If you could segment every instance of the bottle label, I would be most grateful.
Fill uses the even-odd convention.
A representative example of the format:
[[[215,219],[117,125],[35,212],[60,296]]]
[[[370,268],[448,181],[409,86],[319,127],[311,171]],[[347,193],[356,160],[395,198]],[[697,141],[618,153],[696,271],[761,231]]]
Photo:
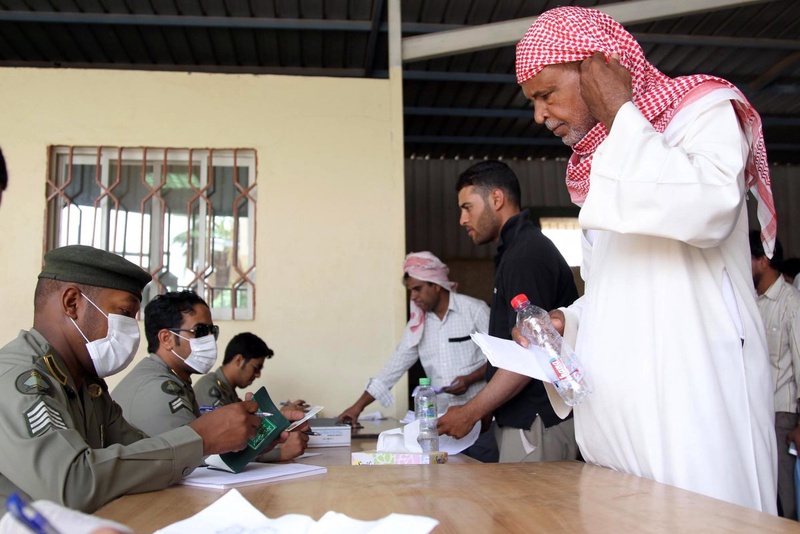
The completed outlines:
[[[428,418],[437,418],[436,408],[436,404],[431,402],[425,402],[421,407],[421,417]]]
[[[549,362],[556,374],[557,380],[560,381],[567,379],[569,375],[568,371],[561,360],[557,358],[551,358]]]

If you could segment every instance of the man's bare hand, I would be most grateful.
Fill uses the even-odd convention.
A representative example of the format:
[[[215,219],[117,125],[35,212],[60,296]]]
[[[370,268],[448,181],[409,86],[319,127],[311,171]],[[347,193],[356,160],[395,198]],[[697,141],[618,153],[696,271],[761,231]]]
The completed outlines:
[[[549,312],[550,319],[553,326],[558,332],[559,334],[563,336],[565,321],[565,315],[560,309],[556,309]],[[518,344],[523,347],[528,347],[530,343],[520,332],[517,326],[514,326],[512,330],[512,339]]]
[[[787,439],[787,445],[794,443],[798,451],[800,451],[800,427],[798,427],[788,434]]]
[[[527,348],[530,344],[528,340],[522,335],[517,326],[514,326],[512,330],[512,339],[518,344],[523,347]]]
[[[306,414],[300,410],[288,410],[281,412],[284,417],[291,422],[298,421],[304,418]],[[307,421],[301,425],[291,430],[294,432],[295,430],[300,431],[306,431],[311,429]]]
[[[297,410],[305,412],[309,411],[311,406],[305,400],[300,399],[293,401],[287,401],[285,405],[281,408],[282,412],[284,409]]]
[[[618,110],[626,103],[632,100],[632,85],[630,72],[620,64],[618,55],[613,53],[606,63],[605,54],[598,52],[582,62],[580,67],[581,79],[580,84],[582,98],[588,107],[591,114],[603,124],[610,131]]]
[[[358,418],[362,412],[356,405],[350,407],[341,413],[337,418],[337,422],[345,423],[351,425],[351,427],[355,428],[357,423]]]
[[[308,443],[309,437],[301,431],[293,431],[290,432],[287,440],[280,446],[280,461],[286,461],[291,460],[301,455],[305,452]]]
[[[440,435],[444,434],[459,439],[467,435],[473,428],[477,420],[473,418],[469,411],[463,406],[450,406],[446,413],[438,419],[437,425],[438,431]]]
[[[454,395],[462,395],[467,392],[469,386],[469,382],[467,381],[467,377],[463,376],[458,376],[446,387],[441,391]]]
[[[564,332],[565,324],[565,315],[560,309],[556,309],[549,312],[550,319],[553,327],[557,330],[559,334],[563,336]]]
[[[187,425],[200,435],[203,441],[203,455],[218,454],[241,450],[247,446],[247,441],[255,436],[257,430],[261,423],[261,418],[252,413],[258,411],[258,404],[254,401],[245,401],[220,407],[203,415]]]

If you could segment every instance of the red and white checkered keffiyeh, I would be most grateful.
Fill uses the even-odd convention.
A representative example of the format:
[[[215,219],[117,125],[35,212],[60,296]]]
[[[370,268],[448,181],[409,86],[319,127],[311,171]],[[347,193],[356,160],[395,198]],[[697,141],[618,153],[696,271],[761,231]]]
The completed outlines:
[[[520,84],[534,77],[547,65],[582,61],[600,51],[608,57],[615,53],[619,55],[620,64],[631,72],[633,102],[657,132],[663,132],[679,108],[718,88],[732,89],[737,96],[732,102],[750,144],[750,152],[745,171],[746,186],[758,199],[758,214],[765,251],[771,257],[777,230],[777,224],[770,182],[770,176],[760,117],[741,92],[728,81],[708,75],[697,75],[674,78],[668,77],[647,61],[640,46],[629,32],[609,16],[597,10],[572,6],[552,9],[539,16],[516,47],[516,75]],[[585,137],[573,146],[573,154],[568,164],[566,180],[573,202],[582,205],[589,190],[592,155],[608,134],[604,126],[599,122]]]
[[[449,280],[449,268],[435,255],[427,251],[411,253],[406,256],[403,266],[403,271],[410,277],[419,280],[436,284],[451,292],[455,291],[458,284]],[[424,328],[425,312],[409,299],[410,318],[407,327],[411,335],[411,347],[416,346],[421,340]]]

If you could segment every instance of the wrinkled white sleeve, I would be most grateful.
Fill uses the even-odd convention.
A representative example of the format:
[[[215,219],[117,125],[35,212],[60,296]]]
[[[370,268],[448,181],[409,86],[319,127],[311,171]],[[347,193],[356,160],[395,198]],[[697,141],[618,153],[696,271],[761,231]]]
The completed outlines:
[[[741,178],[747,155],[745,141],[734,108],[729,100],[722,100],[699,111],[703,98],[676,114],[673,123],[681,114],[692,113],[691,122],[671,147],[665,134],[656,132],[631,101],[620,108],[608,137],[595,152],[592,164],[590,189],[579,218],[582,228],[653,236],[678,240],[701,248],[714,247],[728,237],[734,227],[743,201],[744,185]]]
[[[585,296],[581,296],[568,307],[563,307],[559,309],[565,314],[565,322],[563,336],[573,349],[576,343],[577,331],[579,327],[580,319],[585,300]],[[581,230],[582,261],[580,271],[581,278],[586,282],[590,278],[593,239],[593,230]]]
[[[415,362],[419,359],[418,346],[410,347],[410,334],[407,328],[400,342],[386,364],[380,371],[376,377],[370,379],[366,386],[365,390],[377,400],[385,407],[389,407],[393,405],[394,400],[390,393],[391,388],[394,386],[404,373],[408,371]]]

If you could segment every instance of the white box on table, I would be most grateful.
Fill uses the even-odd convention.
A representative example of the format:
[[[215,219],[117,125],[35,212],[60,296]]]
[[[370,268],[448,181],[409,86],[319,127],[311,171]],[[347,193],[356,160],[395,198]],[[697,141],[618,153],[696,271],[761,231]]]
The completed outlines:
[[[336,418],[315,418],[308,421],[312,432],[320,434],[319,436],[313,435],[309,436],[308,447],[332,447],[345,446],[349,447],[351,443],[351,426],[347,424],[336,423]]]

